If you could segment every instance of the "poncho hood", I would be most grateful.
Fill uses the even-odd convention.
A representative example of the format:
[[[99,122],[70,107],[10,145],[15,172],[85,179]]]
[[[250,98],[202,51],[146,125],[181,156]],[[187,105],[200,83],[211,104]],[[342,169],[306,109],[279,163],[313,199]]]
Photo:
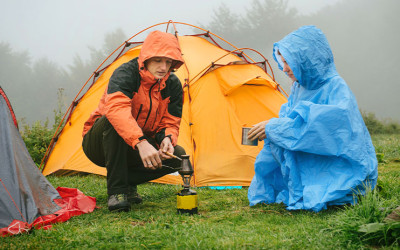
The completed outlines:
[[[278,64],[280,69],[283,70],[283,64],[277,52],[279,51],[288,64],[300,85],[309,90],[316,89],[320,87],[329,79],[337,75],[337,73],[332,52],[328,42],[322,31],[314,26],[304,26],[289,34],[280,41],[274,44],[273,51],[273,57]]]

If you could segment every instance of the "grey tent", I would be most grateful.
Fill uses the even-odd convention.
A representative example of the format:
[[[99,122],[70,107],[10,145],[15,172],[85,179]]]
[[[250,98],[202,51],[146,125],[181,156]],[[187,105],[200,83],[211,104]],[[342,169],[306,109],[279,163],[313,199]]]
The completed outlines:
[[[17,127],[15,116],[8,98],[0,86],[0,236],[7,234],[13,222],[22,222],[27,225],[31,223],[40,216],[52,214],[61,209],[53,200],[61,198],[58,192],[41,173],[30,156]]]

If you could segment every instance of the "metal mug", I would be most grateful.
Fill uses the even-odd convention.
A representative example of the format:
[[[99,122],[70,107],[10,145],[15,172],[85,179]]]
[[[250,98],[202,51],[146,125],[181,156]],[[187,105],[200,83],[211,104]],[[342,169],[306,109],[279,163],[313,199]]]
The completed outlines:
[[[258,139],[252,140],[248,140],[247,138],[249,130],[250,132],[251,127],[243,127],[242,130],[242,139],[241,143],[242,145],[257,146],[258,144]]]

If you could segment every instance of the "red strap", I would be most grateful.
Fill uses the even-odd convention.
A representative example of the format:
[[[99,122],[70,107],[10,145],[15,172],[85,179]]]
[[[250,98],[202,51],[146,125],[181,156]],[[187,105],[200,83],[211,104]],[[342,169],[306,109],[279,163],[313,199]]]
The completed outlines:
[[[3,99],[4,98],[6,102],[8,107],[9,107],[10,112],[14,122],[15,125],[18,129],[18,125],[17,120],[16,118],[10,102],[2,88],[0,86],[0,93],[2,97],[3,95]]]

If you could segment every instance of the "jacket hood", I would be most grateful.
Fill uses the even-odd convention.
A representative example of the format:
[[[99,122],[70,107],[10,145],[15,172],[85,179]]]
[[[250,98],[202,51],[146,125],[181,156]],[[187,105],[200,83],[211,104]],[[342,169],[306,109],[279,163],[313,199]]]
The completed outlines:
[[[278,64],[280,69],[283,70],[283,64],[277,52],[279,51],[288,64],[300,85],[307,89],[317,89],[323,85],[329,79],[338,74],[334,62],[332,51],[326,38],[322,31],[314,26],[304,26],[289,34],[280,41],[274,44],[273,53],[273,57]]]
[[[149,59],[153,57],[166,57],[174,60],[170,70],[171,71],[178,69],[184,62],[181,54],[181,50],[179,45],[178,40],[173,34],[162,32],[157,30],[150,33],[146,38],[142,46],[139,56],[139,61],[138,59],[140,69],[144,68],[144,62]]]

